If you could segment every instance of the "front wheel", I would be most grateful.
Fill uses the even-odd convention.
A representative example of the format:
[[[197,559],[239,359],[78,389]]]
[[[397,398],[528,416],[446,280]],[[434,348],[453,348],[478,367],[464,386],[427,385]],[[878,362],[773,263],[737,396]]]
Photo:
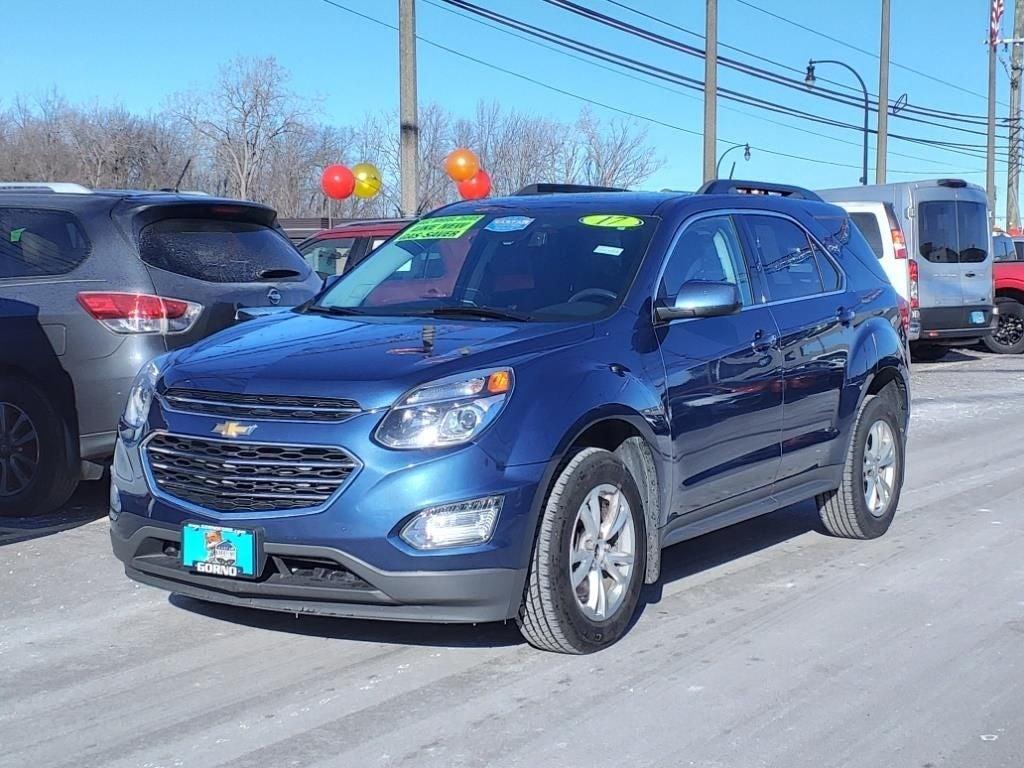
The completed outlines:
[[[528,582],[518,620],[520,630],[529,643],[538,649],[571,654],[589,653],[613,644],[625,634],[638,601],[646,565],[646,540],[645,517],[639,491],[627,467],[611,452],[589,447],[576,454],[563,469],[552,487],[539,527]]]
[[[1004,297],[995,299],[999,311],[997,328],[990,334],[983,339],[985,346],[992,352],[1002,354],[1019,354],[1024,352],[1024,307],[1016,300]]]
[[[834,536],[859,539],[877,538],[887,531],[894,517],[903,484],[905,447],[900,426],[900,414],[895,392],[887,388],[878,395],[869,397],[863,405],[857,419],[842,476],[842,483],[838,489],[817,497],[820,516],[825,528]]]

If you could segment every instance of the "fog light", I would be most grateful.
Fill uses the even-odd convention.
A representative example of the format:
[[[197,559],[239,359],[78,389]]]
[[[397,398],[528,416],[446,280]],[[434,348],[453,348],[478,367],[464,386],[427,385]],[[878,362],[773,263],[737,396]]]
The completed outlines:
[[[484,543],[490,538],[502,505],[503,496],[492,496],[469,501],[430,507],[419,512],[401,531],[401,538],[417,549],[433,549]]]

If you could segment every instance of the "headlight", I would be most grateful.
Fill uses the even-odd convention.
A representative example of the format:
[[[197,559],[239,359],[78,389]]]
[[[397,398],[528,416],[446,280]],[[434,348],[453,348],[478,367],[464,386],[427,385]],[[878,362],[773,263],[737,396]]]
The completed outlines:
[[[429,549],[480,544],[490,540],[504,497],[496,496],[428,508],[420,511],[401,531],[401,538],[417,549]]]
[[[511,393],[514,381],[512,369],[503,368],[444,379],[424,385],[408,393],[393,406],[376,431],[376,439],[385,446],[397,449],[439,447],[462,444],[476,437],[495,420]]]
[[[137,375],[131,387],[122,420],[131,431],[136,432],[142,428],[146,423],[155,392],[156,383],[161,373],[159,358],[146,364]]]

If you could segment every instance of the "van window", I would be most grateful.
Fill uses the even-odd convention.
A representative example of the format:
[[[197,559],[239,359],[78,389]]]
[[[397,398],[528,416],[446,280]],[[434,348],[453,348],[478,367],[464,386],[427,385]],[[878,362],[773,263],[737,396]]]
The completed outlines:
[[[61,275],[70,272],[89,256],[90,243],[76,217],[69,212],[18,208],[0,208],[0,279]]]
[[[971,202],[947,200],[922,202],[918,206],[920,255],[931,263],[982,263],[987,258],[989,234],[984,204]]]
[[[823,293],[823,285],[811,244],[805,232],[795,224],[777,216],[744,216],[760,258],[769,299],[775,301],[793,299]]]
[[[850,213],[850,217],[866,240],[875,256],[880,259],[884,257],[884,249],[881,229],[878,223],[877,217],[873,214],[868,212],[856,212]]]
[[[305,280],[310,274],[310,269],[293,245],[274,229],[255,223],[222,219],[195,219],[171,218],[156,221],[142,229],[139,239],[139,250],[143,261],[152,266],[184,276],[217,283],[254,282],[267,279],[266,275],[281,271],[295,273],[278,279],[289,280]]]

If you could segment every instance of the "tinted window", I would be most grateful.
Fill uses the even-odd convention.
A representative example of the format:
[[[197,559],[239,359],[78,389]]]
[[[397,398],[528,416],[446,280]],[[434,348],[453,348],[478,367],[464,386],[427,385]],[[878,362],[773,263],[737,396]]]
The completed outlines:
[[[659,298],[670,299],[676,295],[683,284],[690,281],[730,282],[736,285],[745,306],[753,303],[749,278],[735,225],[730,216],[701,219],[687,227],[678,240],[667,263],[659,289]]]
[[[918,204],[920,255],[932,263],[974,263],[983,261],[987,258],[989,231],[985,205],[978,203],[948,201],[928,201]]]
[[[989,225],[986,214],[986,206],[982,204],[961,201],[957,203],[960,254],[960,263],[977,263],[985,261],[988,253],[990,233]]]
[[[876,217],[874,214],[865,212],[850,213],[850,217],[862,234],[877,258],[881,259],[884,254],[884,249],[881,230]]]
[[[825,292],[838,291],[842,285],[842,279],[841,274],[835,265],[820,248],[812,240],[812,247]]]
[[[622,216],[613,211],[593,211],[585,209],[502,209],[498,214],[486,206],[476,212],[430,217],[415,223],[368,256],[322,297],[319,307],[349,308],[364,313],[383,315],[421,315],[452,308],[473,308],[511,312],[531,319],[556,321],[599,317],[609,314],[624,298],[659,220],[652,216]]]
[[[1013,243],[1014,249],[1016,253],[1016,260],[1024,261],[1024,241],[1014,240]]]
[[[306,243],[299,249],[309,267],[325,277],[336,275],[343,273],[351,250],[355,242],[355,238],[334,238]]]
[[[68,273],[81,263],[89,255],[90,244],[77,218],[68,212],[60,211],[14,208],[0,208],[0,279],[7,278],[59,275]]]
[[[744,216],[762,265],[768,298],[773,301],[792,299],[822,293],[823,287],[814,252],[806,234],[799,226],[787,220],[772,216]]]
[[[145,227],[140,234],[139,245],[141,258],[148,264],[180,275],[212,282],[255,282],[261,280],[305,279],[311,272],[303,259],[287,239],[271,228],[254,223],[214,219],[163,219]]]

